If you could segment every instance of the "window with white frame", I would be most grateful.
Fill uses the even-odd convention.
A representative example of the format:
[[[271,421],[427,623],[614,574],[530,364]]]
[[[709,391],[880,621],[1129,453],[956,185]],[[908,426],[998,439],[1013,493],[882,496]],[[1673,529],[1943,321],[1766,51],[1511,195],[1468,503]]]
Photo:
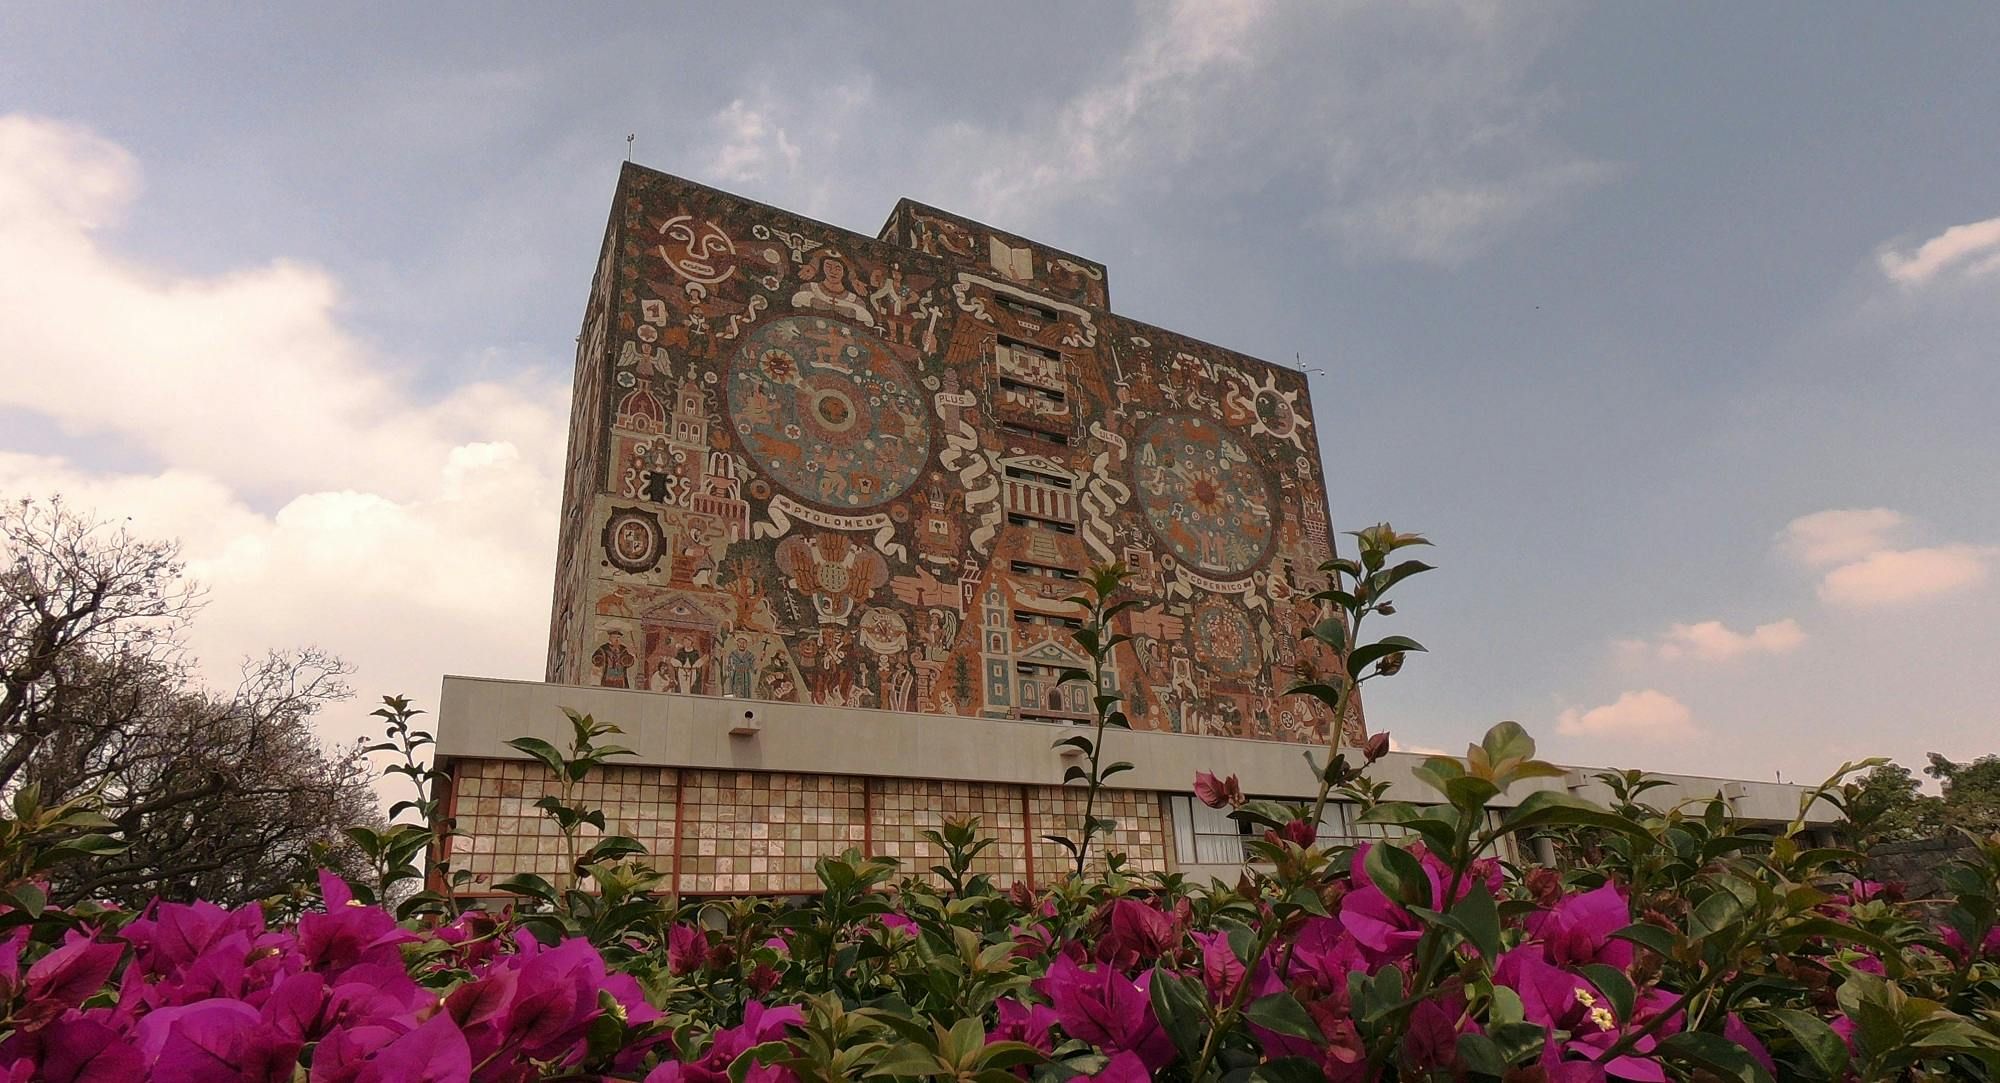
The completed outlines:
[[[1187,795],[1173,795],[1169,802],[1178,863],[1184,864],[1241,865],[1247,857],[1245,842],[1250,833],[1250,824],[1232,820],[1224,810],[1212,809]]]
[[[1415,833],[1399,825],[1360,822],[1361,810],[1357,805],[1331,801],[1323,812],[1318,836],[1321,846],[1330,847],[1379,840],[1401,840],[1412,837]],[[1487,809],[1485,815],[1486,828],[1491,828],[1498,825],[1502,810]],[[1489,846],[1482,856],[1502,856],[1497,848]]]

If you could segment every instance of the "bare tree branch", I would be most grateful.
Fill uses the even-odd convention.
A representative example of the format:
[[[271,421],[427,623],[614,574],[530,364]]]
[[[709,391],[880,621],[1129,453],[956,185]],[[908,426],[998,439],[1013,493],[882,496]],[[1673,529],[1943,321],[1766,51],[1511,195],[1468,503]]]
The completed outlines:
[[[344,662],[320,650],[277,652],[246,662],[239,686],[226,696],[201,688],[185,651],[183,634],[200,605],[201,591],[185,577],[176,544],[144,540],[74,513],[59,501],[0,503],[0,793],[32,781],[51,801],[85,793],[122,828],[131,849],[111,861],[79,862],[55,871],[57,898],[112,897],[137,905],[155,894],[233,902],[281,891],[300,860],[319,847],[336,865],[359,862],[341,829],[380,819],[360,747],[326,749],[312,730],[318,711],[349,696]]]

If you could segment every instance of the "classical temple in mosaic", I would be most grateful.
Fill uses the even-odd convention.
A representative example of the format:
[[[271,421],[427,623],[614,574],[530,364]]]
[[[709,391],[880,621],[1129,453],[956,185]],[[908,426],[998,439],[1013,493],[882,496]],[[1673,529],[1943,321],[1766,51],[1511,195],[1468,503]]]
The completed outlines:
[[[1243,857],[1236,824],[1188,799],[1194,770],[1236,771],[1255,793],[1311,793],[1299,745],[1328,743],[1335,722],[1321,706],[1284,691],[1328,662],[1302,633],[1321,616],[1311,598],[1332,549],[1319,435],[1303,374],[1113,313],[1104,264],[905,199],[870,237],[629,163],[620,175],[579,338],[545,683],[447,678],[440,721],[440,754],[453,768],[450,807],[465,835],[452,862],[484,883],[556,865],[553,835],[532,803],[552,783],[502,743],[525,732],[561,741],[566,706],[621,725],[637,754],[585,790],[684,892],[790,892],[813,886],[812,861],[852,846],[926,868],[934,857],[920,834],[949,816],[975,815],[1001,841],[982,858],[989,874],[1033,883],[1059,873],[1066,854],[1041,836],[1074,830],[1082,795],[1057,785],[1068,763],[1050,742],[1090,716],[1086,684],[1058,685],[1060,671],[1088,663],[1071,638],[1086,614],[1072,599],[1087,568],[1120,562],[1131,572],[1116,630],[1130,635],[1107,678],[1135,727],[1112,735],[1115,757],[1139,764],[1111,792],[1111,844],[1136,869],[1231,870]],[[1343,743],[1364,737],[1358,714],[1341,726]],[[1329,834],[1357,831],[1337,809]]]

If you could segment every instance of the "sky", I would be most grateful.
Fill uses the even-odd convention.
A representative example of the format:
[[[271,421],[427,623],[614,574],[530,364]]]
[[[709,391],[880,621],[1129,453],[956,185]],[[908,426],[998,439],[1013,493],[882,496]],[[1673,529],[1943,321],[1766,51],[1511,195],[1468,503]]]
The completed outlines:
[[[283,6],[24,3],[0,5],[0,495],[60,495],[150,536],[175,537],[209,597],[191,642],[217,685],[266,648],[318,645],[350,660],[360,697],[322,719],[330,741],[368,731],[374,696],[399,692],[434,706],[443,673],[539,679],[545,648],[573,343],[628,134],[638,162],[871,234],[903,195],[1105,262],[1115,310],[1264,358],[1309,366],[1336,529],[1384,520],[1431,537],[1436,571],[1407,584],[1391,626],[1431,649],[1369,692],[1369,722],[1409,748],[1459,749],[1499,719],[1518,719],[1561,762],[1803,781],[1862,756],[2000,753],[2000,66],[2000,8],[1991,5],[1065,4]]]

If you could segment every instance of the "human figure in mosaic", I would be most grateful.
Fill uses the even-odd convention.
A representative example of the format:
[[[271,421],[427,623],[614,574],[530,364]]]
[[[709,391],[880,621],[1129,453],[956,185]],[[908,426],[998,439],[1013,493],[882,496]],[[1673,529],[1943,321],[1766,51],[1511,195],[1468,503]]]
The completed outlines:
[[[592,656],[592,666],[600,671],[600,685],[606,687],[621,688],[631,688],[630,672],[637,660],[623,641],[623,633],[613,630],[608,633],[607,641],[597,647]]]
[[[687,694],[699,694],[704,692],[703,672],[708,656],[696,643],[692,637],[683,637],[678,640],[670,658],[673,669],[674,690]]]
[[[752,651],[749,636],[740,633],[731,639],[731,649],[723,661],[723,695],[731,697],[748,698],[753,697],[757,662],[756,654]]]
[[[837,257],[829,255],[821,258],[816,265],[810,264],[800,273],[806,284],[792,296],[791,302],[794,309],[827,311],[844,316],[871,327],[875,325],[875,316],[848,285],[846,265]]]

